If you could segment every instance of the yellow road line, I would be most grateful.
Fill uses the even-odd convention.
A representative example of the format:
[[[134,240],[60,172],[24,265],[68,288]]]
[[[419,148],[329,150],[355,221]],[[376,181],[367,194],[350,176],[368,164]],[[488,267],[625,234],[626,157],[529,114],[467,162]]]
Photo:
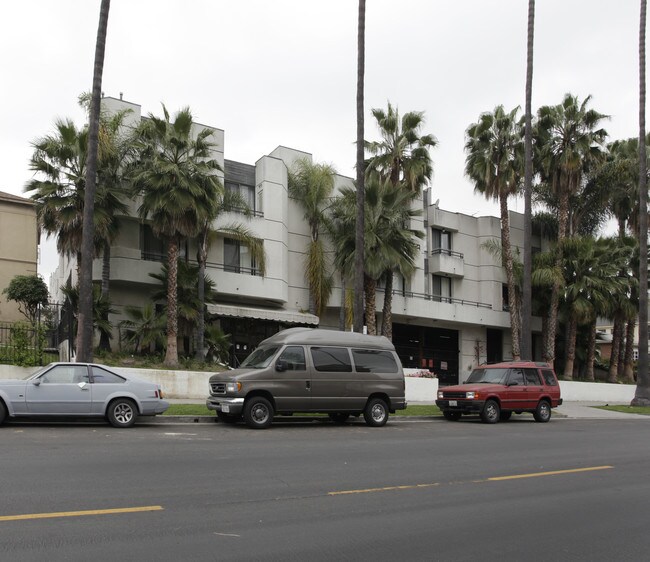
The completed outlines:
[[[527,478],[548,476],[555,475],[575,473],[612,469],[615,467],[607,465],[606,466],[588,467],[584,468],[561,470],[526,474],[514,475],[488,478],[487,481],[501,481],[506,480]]]
[[[11,521],[53,518],[70,517],[87,516],[113,514],[129,513],[155,511],[163,510],[163,506],[145,506],[143,507],[120,508],[112,509],[77,511],[28,514],[5,516],[0,516],[0,521]]]
[[[609,469],[613,469],[613,466],[605,465],[607,466],[601,466],[562,470],[524,474],[507,476],[491,477],[484,479],[473,480],[464,482],[460,481],[456,482],[451,482],[448,484],[480,483],[518,479],[577,473]],[[429,483],[427,484],[403,485],[375,488],[351,490],[337,491],[328,492],[328,496],[333,496],[381,492],[401,490],[408,490],[441,486],[441,483]]]

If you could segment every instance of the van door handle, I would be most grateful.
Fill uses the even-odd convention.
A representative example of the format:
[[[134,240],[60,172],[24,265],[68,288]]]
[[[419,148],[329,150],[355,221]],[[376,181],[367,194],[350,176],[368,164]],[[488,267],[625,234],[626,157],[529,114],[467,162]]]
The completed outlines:
[[[307,390],[311,390],[311,381],[306,381],[306,388]]]

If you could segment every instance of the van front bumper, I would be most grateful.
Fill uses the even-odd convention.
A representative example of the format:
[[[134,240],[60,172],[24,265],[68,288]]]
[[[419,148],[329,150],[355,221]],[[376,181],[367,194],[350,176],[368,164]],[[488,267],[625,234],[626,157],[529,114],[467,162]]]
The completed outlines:
[[[229,398],[213,396],[209,396],[206,401],[206,406],[209,410],[213,410],[219,412],[236,415],[241,414],[242,412],[244,402],[244,398]]]

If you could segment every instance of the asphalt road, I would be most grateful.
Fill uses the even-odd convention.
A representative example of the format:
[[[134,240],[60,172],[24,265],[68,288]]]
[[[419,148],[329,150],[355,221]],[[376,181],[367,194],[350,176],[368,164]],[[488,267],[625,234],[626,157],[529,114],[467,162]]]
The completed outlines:
[[[548,425],[520,419],[489,426],[471,420],[392,422],[379,430],[356,424],[341,427],[323,423],[281,423],[264,432],[217,424],[175,425],[141,425],[125,431],[99,424],[49,425],[11,424],[0,427],[0,560],[94,560],[301,560],[418,560],[637,561],[649,559],[648,506],[650,502],[650,425],[643,420],[552,420]]]

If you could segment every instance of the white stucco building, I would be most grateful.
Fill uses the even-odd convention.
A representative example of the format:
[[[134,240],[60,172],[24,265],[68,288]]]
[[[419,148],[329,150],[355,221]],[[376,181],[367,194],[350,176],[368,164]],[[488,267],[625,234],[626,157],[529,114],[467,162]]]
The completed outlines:
[[[424,232],[415,274],[407,281],[395,279],[393,302],[393,340],[405,366],[433,369],[443,381],[464,380],[473,366],[482,361],[510,358],[510,324],[505,291],[505,271],[499,262],[481,245],[489,239],[501,240],[500,219],[495,217],[475,217],[444,210],[430,200],[430,191],[425,191],[423,197],[413,204],[423,208],[423,213],[412,226]],[[222,130],[209,126],[218,149],[213,155],[224,171],[225,188],[239,191],[255,212],[251,219],[235,212],[225,213],[218,220],[218,224],[242,222],[263,241],[266,254],[266,273],[262,276],[246,249],[235,241],[221,237],[210,245],[207,273],[216,284],[219,302],[208,306],[209,313],[219,320],[224,331],[231,334],[236,356],[241,360],[260,341],[283,327],[305,325],[338,329],[342,287],[338,277],[326,311],[320,318],[307,313],[309,306],[308,291],[303,272],[303,262],[309,234],[302,210],[288,195],[287,172],[298,158],[312,158],[308,153],[280,146],[252,163],[233,162],[226,158],[226,133]],[[121,217],[119,235],[111,249],[111,302],[118,312],[110,320],[115,324],[124,318],[123,309],[126,305],[143,306],[160,284],[148,274],[159,273],[166,256],[164,243],[154,237],[149,226],[137,217],[137,205],[133,202],[130,216]],[[51,293],[56,296],[61,285],[75,281],[75,264],[61,256],[59,266],[51,279]],[[103,107],[110,112],[129,108],[128,123],[135,126],[142,117],[140,106],[112,98],[103,98]],[[523,253],[523,215],[510,212],[512,250]],[[189,240],[182,248],[182,256],[191,262],[196,263],[196,244]],[[93,275],[98,282],[101,278],[101,258],[94,262]],[[336,186],[352,185],[352,178],[336,176]],[[380,326],[383,294],[379,289],[377,297],[378,322]],[[540,319],[534,319],[533,329],[541,331]],[[541,247],[541,242],[536,238],[532,247]]]

